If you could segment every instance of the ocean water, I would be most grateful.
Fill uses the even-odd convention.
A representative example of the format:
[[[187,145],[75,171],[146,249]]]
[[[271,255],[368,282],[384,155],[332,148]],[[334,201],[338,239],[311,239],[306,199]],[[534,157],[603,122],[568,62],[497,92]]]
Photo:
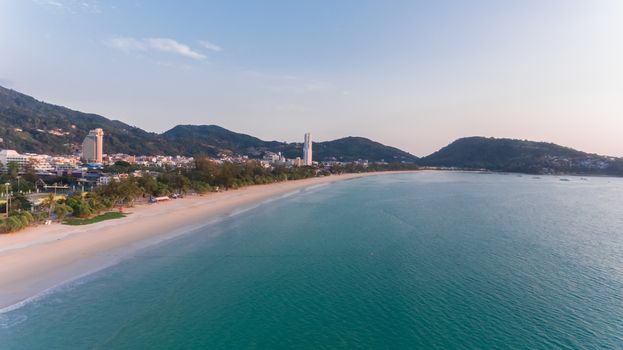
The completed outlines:
[[[0,349],[475,349],[623,349],[623,178],[574,178],[562,183],[559,178],[450,172],[424,172],[368,177],[314,188],[271,202],[139,252],[119,264],[65,286],[15,310],[0,314]]]

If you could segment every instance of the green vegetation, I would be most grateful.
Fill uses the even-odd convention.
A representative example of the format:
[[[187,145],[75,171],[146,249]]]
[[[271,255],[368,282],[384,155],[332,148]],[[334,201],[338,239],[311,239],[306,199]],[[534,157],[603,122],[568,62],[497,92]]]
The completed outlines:
[[[98,115],[84,113],[45,103],[15,91],[0,87],[0,136],[3,140],[3,147],[26,152],[55,154],[71,153],[72,146],[80,145],[88,131],[98,127],[104,129],[104,141],[107,153],[123,153],[139,155],[153,155],[157,154],[194,156],[199,155],[208,155],[214,157],[221,153],[230,154],[245,154],[253,157],[260,156],[266,151],[281,152],[287,157],[294,158],[302,155],[302,144],[271,141],[264,141],[251,136],[234,132],[215,125],[179,125],[162,134],[151,133],[118,121],[113,121]],[[316,160],[335,160],[348,162],[363,159],[371,161],[402,162],[412,162],[418,159],[409,153],[362,138],[349,137],[333,141],[314,143]],[[122,163],[112,165],[112,169],[129,169],[133,167]]]
[[[29,225],[41,223],[48,218],[47,213],[43,212],[38,213],[34,214],[27,212],[16,212],[10,213],[9,217],[0,219],[0,232],[7,233],[18,231],[29,226]]]
[[[266,151],[281,152],[286,157],[291,159],[302,156],[302,143],[286,143],[274,141],[264,141],[248,135],[233,132],[215,125],[179,125],[161,135],[166,139],[172,141],[181,147],[180,151],[184,154],[197,154],[201,152],[214,157],[219,153],[245,154],[257,157]],[[415,162],[417,157],[393,147],[386,146],[368,139],[359,137],[348,137],[324,142],[314,142],[314,159],[321,161],[334,160],[344,162],[350,162],[362,159],[366,159],[372,162],[384,161],[389,163],[402,162]]]
[[[55,154],[71,153],[72,145],[79,145],[90,130],[97,127],[105,129],[105,141],[109,151],[137,154],[156,154],[164,148],[158,135],[117,121],[113,121],[98,115],[78,112],[66,108],[45,103],[28,96],[12,90],[0,87],[0,138],[3,138],[3,148],[15,149],[24,152]]]
[[[546,173],[565,173],[584,174],[623,175],[623,159],[616,159],[587,153],[550,143],[508,139],[502,139],[478,137],[461,138],[432,154],[419,160],[418,165],[465,168],[470,169],[486,169],[496,171],[531,173],[537,174]]]
[[[118,121],[113,121],[98,115],[83,113],[38,101],[31,97],[0,86],[0,136],[3,140],[3,147],[16,149],[22,152],[49,153],[70,153],[72,147],[79,145],[90,129],[100,127],[104,129],[106,150],[111,153],[185,155],[206,155],[214,157],[221,153],[228,154],[244,154],[258,158],[267,151],[280,152],[289,159],[302,155],[302,144],[260,140],[252,136],[233,132],[215,125],[179,125],[162,134],[151,133]],[[463,138],[424,158],[419,158],[400,150],[360,137],[349,137],[331,141],[314,143],[314,159],[321,161],[331,160],[349,162],[364,159],[374,162],[382,161],[393,164],[414,163],[420,165],[531,173],[568,173],[610,175],[623,176],[623,159],[593,155],[549,143],[518,140],[477,137]],[[106,169],[111,172],[130,172],[139,168],[122,161]],[[11,185],[14,190],[26,191],[32,188],[33,181],[19,182],[12,178]],[[190,186],[199,191],[210,191],[209,187],[203,186],[210,181],[195,182],[192,177]],[[150,192],[163,193],[168,192],[169,185],[159,181],[160,188]],[[10,175],[15,175],[15,165],[8,165]],[[65,183],[73,180],[66,177]]]
[[[63,223],[67,225],[86,225],[113,219],[117,219],[125,217],[127,214],[122,213],[118,212],[108,212],[106,213],[89,218],[73,218],[65,220]]]
[[[412,164],[371,165],[366,167],[352,163],[344,166],[338,165],[320,170],[312,167],[296,167],[288,168],[284,166],[264,167],[260,161],[248,161],[244,163],[219,162],[200,156],[195,159],[194,167],[167,170],[162,168],[158,173],[146,172],[136,177],[130,175],[108,184],[96,187],[94,191],[86,193],[79,192],[71,193],[65,198],[60,198],[51,193],[35,209],[23,194],[16,193],[11,185],[11,204],[9,209],[10,215],[8,219],[0,221],[0,231],[5,232],[13,232],[35,223],[40,223],[49,218],[72,225],[82,225],[109,219],[124,217],[120,212],[112,211],[115,207],[132,206],[138,201],[144,203],[148,202],[150,198],[170,195],[181,196],[188,194],[201,194],[217,191],[225,191],[247,186],[336,174],[385,170],[405,170],[414,168]],[[9,174],[0,176],[11,183],[15,180]],[[114,166],[127,167],[125,163]]]
[[[66,215],[71,213],[73,212],[73,208],[65,204],[57,204],[54,208],[54,212],[58,219],[58,221],[63,222],[64,219]]]

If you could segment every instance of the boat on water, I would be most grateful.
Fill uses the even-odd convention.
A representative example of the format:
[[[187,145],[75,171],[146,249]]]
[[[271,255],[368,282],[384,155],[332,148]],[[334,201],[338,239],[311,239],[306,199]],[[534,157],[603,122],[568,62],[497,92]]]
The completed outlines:
[[[559,180],[561,181],[568,182],[570,181],[570,179],[564,178],[560,178]]]

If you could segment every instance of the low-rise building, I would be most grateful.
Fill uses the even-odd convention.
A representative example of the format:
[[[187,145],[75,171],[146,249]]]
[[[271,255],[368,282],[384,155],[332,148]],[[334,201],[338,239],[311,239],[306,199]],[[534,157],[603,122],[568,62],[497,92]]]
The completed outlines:
[[[2,171],[7,171],[9,163],[16,163],[22,170],[28,163],[28,156],[20,154],[14,150],[2,149],[4,150],[0,150],[0,161],[2,165]]]
[[[27,156],[28,160],[34,169],[36,173],[43,172],[50,172],[55,170],[55,167],[51,163],[52,157],[47,155],[35,154],[27,153],[29,154],[24,154]]]

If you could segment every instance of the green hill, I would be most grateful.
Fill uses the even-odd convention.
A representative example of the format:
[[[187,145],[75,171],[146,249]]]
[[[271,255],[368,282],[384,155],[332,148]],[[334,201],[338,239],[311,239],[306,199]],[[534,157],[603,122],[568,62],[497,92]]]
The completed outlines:
[[[351,161],[359,159],[367,159],[371,161],[383,161],[391,163],[400,162],[417,162],[418,158],[411,154],[396,148],[383,145],[377,142],[361,137],[347,137],[336,140],[324,142],[314,143],[314,156],[320,159],[327,160],[334,159],[340,161]],[[368,155],[368,157],[362,157],[362,155]]]
[[[71,153],[79,148],[84,137],[90,130],[98,127],[104,129],[105,152],[144,155],[160,154],[189,156],[203,154],[215,157],[222,153],[258,157],[267,152],[281,152],[288,158],[300,157],[302,153],[302,143],[289,143],[274,141],[265,141],[249,135],[234,132],[215,125],[179,125],[161,134],[152,133],[116,120],[111,120],[99,115],[80,112],[39,101],[31,97],[0,86],[0,148],[9,148],[24,152],[56,154]],[[314,142],[314,160],[322,161],[333,160],[346,162],[361,159],[393,163],[406,162],[429,166],[448,167],[542,174],[547,173],[561,173],[623,175],[623,159],[590,154],[551,143],[509,139],[471,137],[459,139],[431,155],[420,159],[408,153],[362,137],[347,137],[331,141]]]
[[[0,147],[14,149],[20,152],[47,153],[56,154],[69,153],[80,145],[89,130],[99,127],[105,130],[105,142],[108,152],[120,152],[134,154],[154,154],[162,148],[157,134],[147,132],[139,128],[131,126],[119,121],[110,120],[102,116],[74,111],[67,108],[42,102],[31,97],[12,90],[0,87],[0,138],[4,139]]]
[[[260,156],[263,152],[279,148],[281,143],[275,141],[271,142],[264,141],[252,136],[231,131],[216,125],[178,125],[173,128],[163,133],[162,137],[166,142],[176,145],[177,152],[181,154],[192,155],[202,153],[212,156],[216,156],[220,153],[256,156]]]
[[[288,143],[273,141],[264,141],[252,136],[234,132],[215,125],[179,125],[161,134],[152,133],[116,120],[111,120],[99,115],[84,113],[40,101],[16,91],[0,87],[0,137],[3,141],[0,148],[16,149],[20,152],[59,154],[71,153],[80,148],[81,143],[88,131],[95,128],[102,128],[105,134],[104,139],[106,153],[124,153],[140,155],[150,155],[157,154],[190,156],[204,154],[214,157],[221,153],[259,157],[266,151],[281,152],[290,159],[302,155],[302,145],[298,143]],[[364,138],[348,137],[338,140],[314,143],[314,160],[331,160],[350,161],[360,159],[366,159],[370,161],[405,162],[414,162],[418,158],[408,153]]]
[[[179,125],[162,134],[165,139],[177,144],[181,153],[190,154],[196,153],[196,150],[202,150],[213,156],[220,152],[258,156],[267,151],[274,152],[282,152],[288,159],[302,156],[302,143],[288,143],[273,141],[266,141],[244,134],[236,133],[215,125]],[[347,137],[337,140],[313,143],[314,160],[324,160],[351,161],[361,159],[372,161],[401,162],[415,162],[417,157],[395,148],[384,145],[362,137]]]
[[[486,169],[496,171],[519,172],[540,174],[549,173],[605,174],[610,175],[623,175],[623,159],[590,154],[551,143],[520,140],[477,137],[460,138],[438,151],[426,157],[420,159],[419,164],[429,166],[466,168],[475,169]]]

